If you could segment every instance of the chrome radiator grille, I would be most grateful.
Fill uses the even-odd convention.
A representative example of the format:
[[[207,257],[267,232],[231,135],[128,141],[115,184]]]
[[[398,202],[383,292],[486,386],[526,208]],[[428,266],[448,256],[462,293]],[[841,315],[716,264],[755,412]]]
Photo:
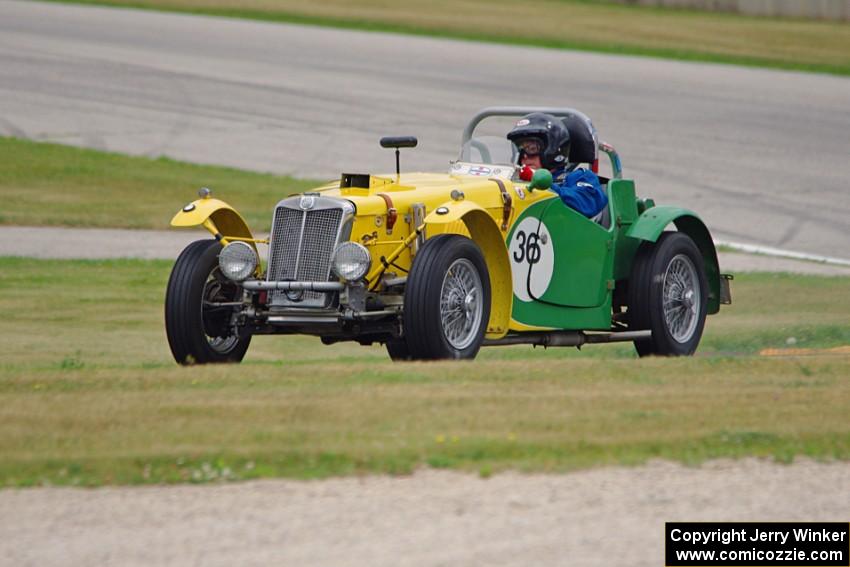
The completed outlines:
[[[315,198],[312,202],[314,208],[302,210],[297,197],[280,203],[276,210],[271,235],[267,281],[328,281],[330,277],[330,267],[333,251],[341,236],[349,237],[341,234],[344,217],[350,204],[327,198]],[[304,307],[325,307],[329,294],[318,292],[290,292],[276,291],[270,293],[269,303],[273,305],[286,305]]]

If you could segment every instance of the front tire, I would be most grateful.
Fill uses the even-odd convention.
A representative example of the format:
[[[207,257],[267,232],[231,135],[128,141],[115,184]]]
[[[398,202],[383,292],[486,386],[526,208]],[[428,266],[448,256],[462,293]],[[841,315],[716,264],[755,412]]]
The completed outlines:
[[[219,242],[212,240],[200,240],[192,243],[183,250],[172,269],[166,292],[165,311],[166,334],[170,348],[175,360],[181,365],[240,362],[243,358],[251,340],[250,334],[245,328],[232,326],[233,307],[211,307],[209,303],[234,302],[242,299],[242,288],[221,274],[218,264],[218,255],[222,248]]]
[[[647,242],[642,244],[635,258],[629,285],[629,330],[652,330],[652,339],[635,341],[635,347],[639,356],[657,355],[668,356],[692,355],[698,346],[704,327],[707,311],[707,297],[708,285],[701,253],[690,237],[680,232],[665,232],[654,244]]]
[[[404,302],[404,339],[411,360],[458,359],[473,359],[483,343],[490,314],[490,281],[485,261],[479,247],[470,239],[459,235],[445,234],[428,239],[418,253],[408,276]]]
[[[387,352],[393,361],[408,361],[413,359],[408,348],[406,342],[403,338],[388,340],[385,344]]]

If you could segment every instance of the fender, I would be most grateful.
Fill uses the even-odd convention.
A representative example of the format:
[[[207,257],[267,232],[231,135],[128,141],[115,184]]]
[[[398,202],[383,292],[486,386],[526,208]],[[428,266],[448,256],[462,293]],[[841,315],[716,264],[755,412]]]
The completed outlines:
[[[692,239],[702,254],[709,288],[707,311],[710,315],[716,313],[720,310],[720,276],[719,265],[715,245],[708,229],[701,219],[693,212],[682,208],[662,206],[656,206],[645,211],[626,232],[625,236],[655,243],[667,226],[674,224],[678,231],[685,233]]]
[[[459,221],[468,213],[475,210],[483,212],[486,214],[486,210],[476,203],[472,201],[463,200],[458,202],[453,200],[443,203],[434,209],[425,217],[424,221],[426,225],[444,225]],[[441,214],[439,211],[446,211]]]
[[[459,221],[463,222],[470,234],[472,240],[480,247],[488,269],[491,287],[491,309],[486,338],[491,339],[503,338],[507,333],[510,322],[513,296],[511,270],[503,234],[497,222],[485,209],[470,201],[449,201],[439,206],[425,217],[424,222],[426,226],[445,225]],[[447,209],[446,213],[440,215],[437,211]]]
[[[214,198],[201,198],[187,205],[173,217],[170,224],[174,227],[187,227],[202,226],[208,230],[219,240],[224,244],[228,244],[228,239],[236,239],[248,241],[256,249],[256,244],[247,223],[235,209],[225,202]]]

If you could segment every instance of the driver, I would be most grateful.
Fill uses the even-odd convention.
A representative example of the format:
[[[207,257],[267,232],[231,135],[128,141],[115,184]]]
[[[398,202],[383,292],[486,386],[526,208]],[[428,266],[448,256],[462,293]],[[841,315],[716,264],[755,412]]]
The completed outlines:
[[[553,184],[550,189],[559,195],[565,204],[587,217],[591,218],[597,215],[604,209],[608,202],[607,196],[601,187],[598,176],[593,172],[568,162],[570,151],[570,133],[561,120],[550,114],[537,112],[525,116],[519,120],[507,135],[508,139],[515,144],[519,151],[519,163],[522,167],[520,178],[530,181],[533,170],[543,168],[549,169],[553,176]]]

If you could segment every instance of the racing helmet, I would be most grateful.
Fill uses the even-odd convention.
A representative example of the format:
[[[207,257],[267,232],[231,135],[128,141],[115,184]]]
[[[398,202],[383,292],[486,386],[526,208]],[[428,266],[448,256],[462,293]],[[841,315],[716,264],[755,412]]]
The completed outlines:
[[[507,138],[517,146],[521,153],[532,153],[528,148],[534,149],[535,145],[540,156],[542,167],[551,170],[567,164],[570,151],[570,136],[569,131],[561,120],[550,114],[536,112],[527,115],[518,120],[512,130],[507,134]],[[537,139],[540,144],[526,143]]]

